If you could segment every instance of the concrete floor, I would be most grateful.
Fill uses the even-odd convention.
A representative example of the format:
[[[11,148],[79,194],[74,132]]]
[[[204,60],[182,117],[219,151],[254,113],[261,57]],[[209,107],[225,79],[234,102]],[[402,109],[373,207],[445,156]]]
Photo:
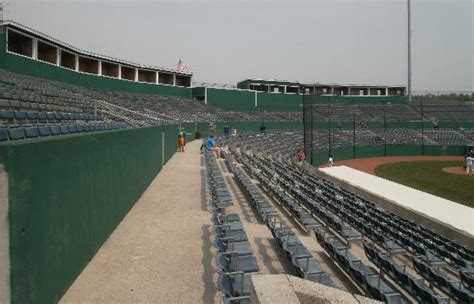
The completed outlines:
[[[215,254],[212,247],[212,236],[210,230],[210,214],[206,207],[205,194],[202,190],[202,176],[204,170],[199,149],[202,142],[196,141],[187,144],[185,153],[176,153],[155,179],[83,271],[63,297],[60,303],[128,303],[135,302],[158,303],[216,303],[220,301],[215,285],[217,273],[213,266]]]

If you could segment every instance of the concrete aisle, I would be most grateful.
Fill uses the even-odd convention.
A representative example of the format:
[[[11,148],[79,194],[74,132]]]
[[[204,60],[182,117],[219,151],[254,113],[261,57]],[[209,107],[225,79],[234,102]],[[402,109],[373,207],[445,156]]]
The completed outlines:
[[[63,297],[60,303],[130,303],[134,302],[159,303],[206,303],[219,302],[214,282],[216,272],[211,265],[214,254],[211,249],[210,214],[206,207],[206,201],[202,197],[201,177],[204,172],[199,151],[200,141],[188,143],[186,153],[176,153],[155,179],[109,238]]]

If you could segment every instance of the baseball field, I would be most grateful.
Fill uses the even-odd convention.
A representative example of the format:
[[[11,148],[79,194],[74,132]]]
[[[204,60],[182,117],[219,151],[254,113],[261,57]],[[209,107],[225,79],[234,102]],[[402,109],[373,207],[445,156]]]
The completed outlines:
[[[410,162],[404,162],[388,163],[377,166],[374,171],[376,175],[393,181],[413,188],[439,196],[470,207],[474,207],[474,176],[466,176],[462,169],[463,161],[412,161]]]

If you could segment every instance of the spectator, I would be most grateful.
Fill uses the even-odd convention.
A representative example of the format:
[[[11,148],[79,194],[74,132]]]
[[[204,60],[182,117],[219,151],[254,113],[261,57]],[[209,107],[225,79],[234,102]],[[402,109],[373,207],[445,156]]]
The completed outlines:
[[[227,124],[224,128],[224,133],[225,137],[230,137],[232,130]]]
[[[178,130],[178,152],[184,152],[185,142],[185,131],[183,127],[180,127]]]
[[[298,162],[301,162],[305,160],[305,154],[303,150],[298,150],[297,155],[296,154]]]
[[[220,151],[216,144],[216,139],[214,134],[211,134],[208,139],[207,142],[207,148],[208,150],[212,150],[216,155],[217,158],[220,158]]]
[[[472,175],[473,171],[473,163],[474,159],[472,154],[470,154],[466,159],[466,174],[470,176]]]
[[[332,167],[334,164],[334,160],[332,154],[330,154],[329,159],[329,165]]]
[[[234,128],[232,130],[232,137],[235,139],[237,136],[237,130],[238,129]]]

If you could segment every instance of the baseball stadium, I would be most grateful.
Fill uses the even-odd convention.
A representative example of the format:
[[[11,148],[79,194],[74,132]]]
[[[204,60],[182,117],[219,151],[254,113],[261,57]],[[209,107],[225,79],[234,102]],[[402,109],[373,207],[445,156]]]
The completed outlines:
[[[0,27],[0,303],[405,303],[474,303],[474,177],[469,175],[474,151],[474,94],[412,94],[409,86],[389,83],[351,84],[246,78],[231,86],[193,82],[194,75],[180,62],[177,69],[145,65],[84,50],[15,21],[4,21]]]

